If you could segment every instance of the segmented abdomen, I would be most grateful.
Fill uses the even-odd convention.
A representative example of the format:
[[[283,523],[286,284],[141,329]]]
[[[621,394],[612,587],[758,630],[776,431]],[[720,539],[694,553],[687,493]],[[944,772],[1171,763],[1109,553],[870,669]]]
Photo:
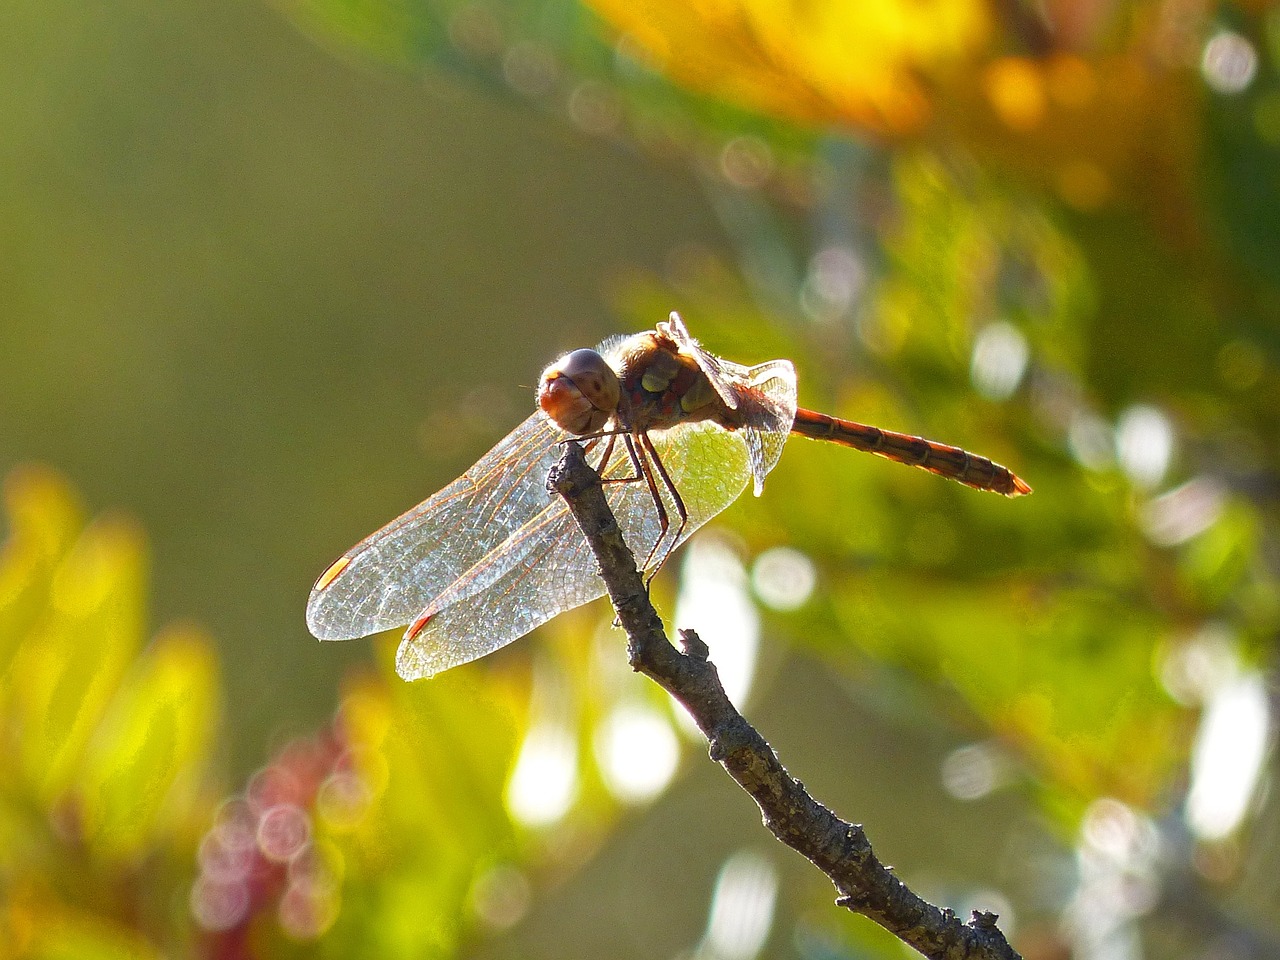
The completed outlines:
[[[797,410],[791,432],[811,438],[828,441],[878,455],[902,463],[920,468],[979,490],[996,492],[1011,497],[1029,494],[1032,489],[1009,469],[986,458],[957,447],[852,421],[843,420],[802,408]]]

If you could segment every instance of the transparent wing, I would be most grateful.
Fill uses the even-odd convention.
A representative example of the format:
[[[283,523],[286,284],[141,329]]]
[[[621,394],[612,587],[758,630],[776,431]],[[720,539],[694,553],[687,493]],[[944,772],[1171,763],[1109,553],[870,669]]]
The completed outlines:
[[[307,624],[315,637],[328,640],[356,638],[407,624],[479,560],[520,530],[550,504],[544,481],[558,454],[557,443],[566,435],[541,413],[534,413],[494,447],[457,480],[352,548],[329,569],[312,591],[307,608]]]
[[[606,594],[584,537],[561,500],[556,497],[470,567],[423,609],[427,624],[414,638],[403,641],[397,655],[397,672],[407,680],[430,676],[450,667],[479,658],[515,640],[560,613]],[[650,437],[687,508],[689,519],[679,543],[740,496],[751,474],[750,453],[742,431],[727,431],[711,423],[697,423],[653,433]],[[629,546],[639,558],[649,554],[661,531],[649,490],[643,482],[607,484],[604,489]],[[630,476],[633,470],[626,456],[616,453],[605,476]],[[549,456],[546,466],[559,455],[556,448]]]
[[[677,345],[682,353],[692,356],[726,406],[737,413],[744,425],[742,430],[750,455],[750,463],[756,497],[762,493],[764,479],[777,463],[795,418],[797,406],[797,384],[793,365],[787,360],[769,361],[749,368],[709,353],[691,336],[678,313],[672,312],[669,321],[658,325]]]
[[[691,335],[678,312],[672,311],[667,322],[660,322],[657,328],[676,344],[680,352],[693,357],[713,388],[729,409],[736,410],[738,406],[738,396],[732,384],[733,368],[743,370],[747,369],[728,361],[724,361],[703,349],[698,341]]]

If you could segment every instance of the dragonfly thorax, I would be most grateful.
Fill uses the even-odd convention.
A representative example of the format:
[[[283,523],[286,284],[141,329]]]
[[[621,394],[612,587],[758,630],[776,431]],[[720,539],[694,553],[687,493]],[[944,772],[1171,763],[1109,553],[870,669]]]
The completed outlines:
[[[728,429],[736,429],[737,421],[718,395],[694,355],[681,349],[679,344],[661,333],[649,333],[634,336],[620,344],[614,359],[621,386],[620,410],[626,427],[635,431],[668,429],[681,423],[714,420]]]

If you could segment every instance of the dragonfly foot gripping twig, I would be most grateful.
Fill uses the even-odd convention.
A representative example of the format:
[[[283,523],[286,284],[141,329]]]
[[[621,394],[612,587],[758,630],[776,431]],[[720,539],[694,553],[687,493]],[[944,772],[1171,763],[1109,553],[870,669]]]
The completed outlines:
[[[788,773],[768,743],[735,708],[726,695],[704,643],[691,631],[681,631],[683,653],[670,643],[593,470],[588,465],[579,444],[570,442],[548,478],[548,489],[564,498],[596,557],[618,620],[628,636],[628,652],[632,667],[654,680],[683,705],[707,738],[711,755],[757,803],[765,825],[777,838],[807,858],[831,880],[839,892],[837,903],[872,919],[925,956],[941,960],[1020,960],[989,914],[975,912],[968,923],[920,898],[877,859],[861,826],[846,822],[815,799]]]

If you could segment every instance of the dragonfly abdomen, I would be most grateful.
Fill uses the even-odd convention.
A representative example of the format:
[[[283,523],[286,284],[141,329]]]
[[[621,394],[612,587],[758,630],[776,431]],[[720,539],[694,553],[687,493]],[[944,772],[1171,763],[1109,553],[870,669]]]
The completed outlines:
[[[809,438],[828,441],[878,455],[902,463],[920,468],[979,490],[990,491],[1013,497],[1031,493],[1031,488],[1007,468],[989,459],[957,447],[852,421],[844,420],[801,408],[796,411],[792,432]]]

